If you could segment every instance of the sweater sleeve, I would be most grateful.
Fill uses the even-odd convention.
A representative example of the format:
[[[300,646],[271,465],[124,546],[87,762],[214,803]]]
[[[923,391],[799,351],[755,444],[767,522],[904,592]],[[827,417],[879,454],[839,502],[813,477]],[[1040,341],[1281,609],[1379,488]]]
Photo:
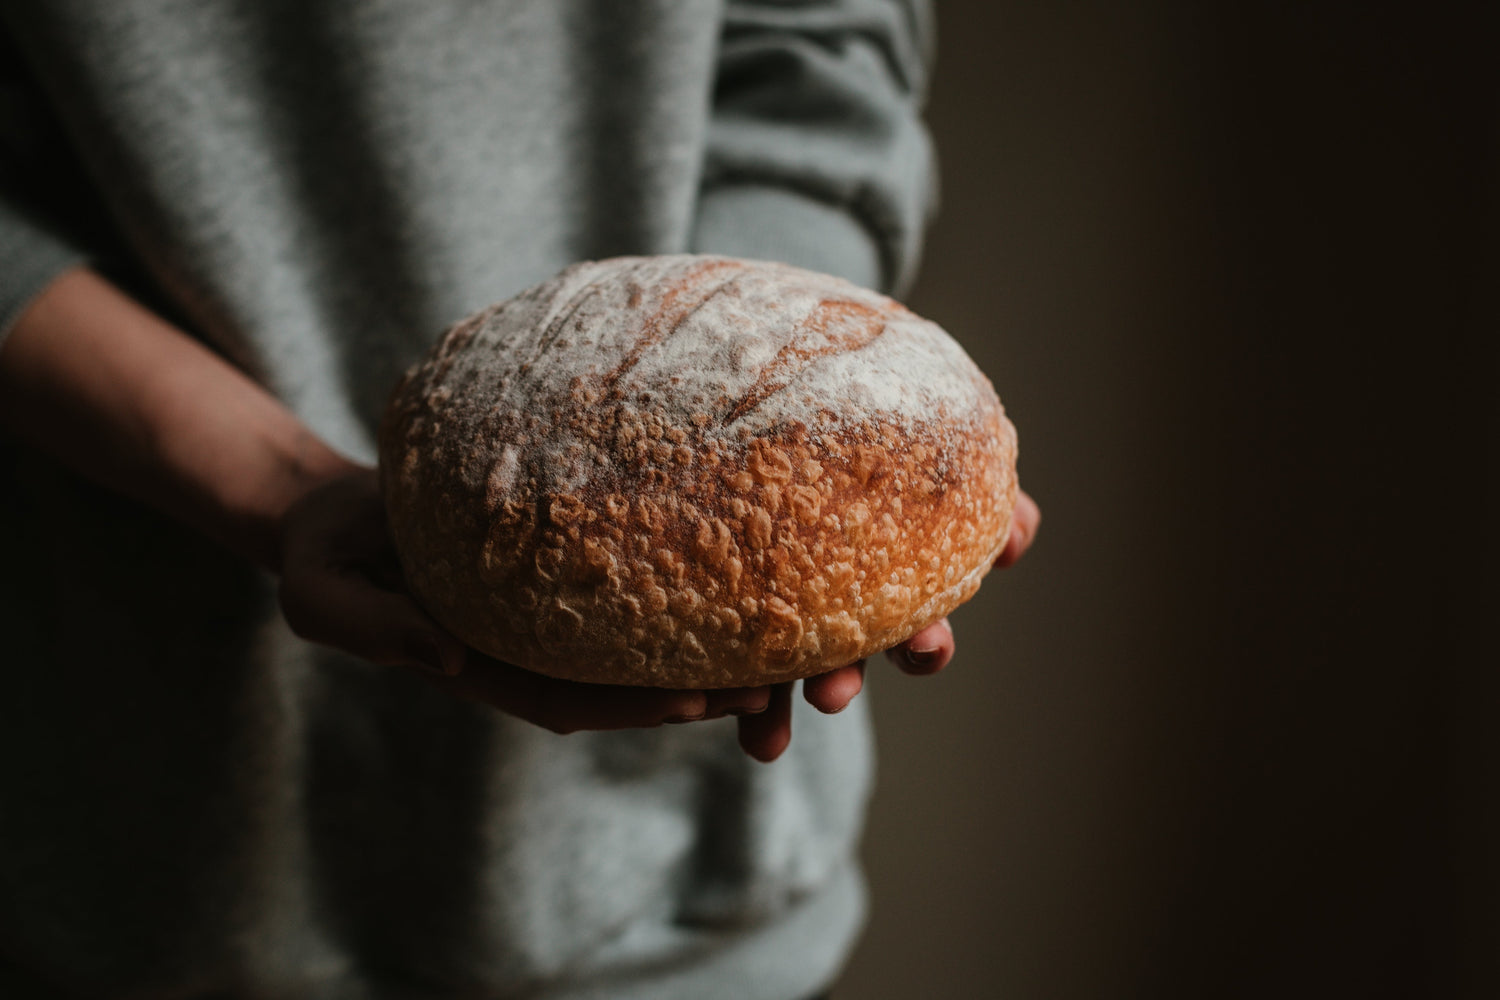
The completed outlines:
[[[44,116],[37,95],[22,75],[16,53],[4,31],[0,29],[0,346],[27,305],[61,272],[83,261],[86,255],[75,235],[60,193],[71,185],[82,182],[69,162],[65,164],[60,133]]]
[[[45,220],[28,215],[27,207],[12,200],[12,192],[0,189],[0,347],[28,304],[59,274],[84,260],[86,255]]]
[[[780,260],[834,274],[900,295],[914,275],[924,229],[936,201],[936,174],[930,139],[920,117],[930,60],[932,14],[925,0],[764,0],[728,3],[692,248],[699,251]]]

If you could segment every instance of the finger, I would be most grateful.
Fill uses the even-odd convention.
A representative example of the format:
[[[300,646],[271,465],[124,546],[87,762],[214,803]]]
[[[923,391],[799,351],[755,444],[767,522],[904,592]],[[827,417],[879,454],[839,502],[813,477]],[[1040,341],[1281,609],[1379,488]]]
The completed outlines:
[[[791,740],[791,701],[794,682],[785,682],[771,686],[769,706],[761,713],[742,717],[739,721],[739,744],[746,753],[760,762],[769,763],[777,759],[785,750]]]
[[[652,727],[671,722],[686,722],[705,717],[707,698],[702,691],[672,691],[649,688],[591,684],[550,678],[500,661],[487,660],[472,665],[461,676],[434,679],[435,684],[446,691],[490,706],[559,734],[588,730],[611,730]]]
[[[854,664],[834,670],[824,674],[805,679],[803,683],[803,695],[805,700],[820,711],[829,714],[840,712],[859,694],[863,686],[866,661],[861,660]]]
[[[1011,531],[1005,547],[994,563],[995,568],[1003,569],[1014,565],[1024,554],[1034,540],[1040,525],[1042,515],[1038,504],[1022,490],[1018,497],[1012,521]]]
[[[953,657],[956,647],[955,639],[949,622],[944,618],[922,630],[908,640],[888,652],[888,657],[904,672],[915,675],[929,675],[942,670]]]
[[[428,673],[451,675],[462,671],[467,647],[449,635],[407,596],[379,588],[355,571],[334,568],[286,566],[279,590],[280,602],[285,618],[295,634],[307,640],[339,649],[377,664],[414,667]]]
[[[731,715],[740,716],[760,713],[766,710],[771,700],[771,687],[764,686],[706,691],[709,700],[705,717],[711,719]]]

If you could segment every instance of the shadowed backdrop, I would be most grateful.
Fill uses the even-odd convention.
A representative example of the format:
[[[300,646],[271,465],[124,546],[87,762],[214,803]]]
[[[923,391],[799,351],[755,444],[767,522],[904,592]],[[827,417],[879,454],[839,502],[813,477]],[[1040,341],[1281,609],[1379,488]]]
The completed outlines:
[[[875,917],[837,995],[854,999],[1500,995],[1496,901],[1496,645],[1483,617],[1494,609],[1497,274],[1496,86],[1476,5],[1430,8],[1345,4],[1001,3],[950,0],[939,5],[939,61],[929,112],[942,160],[943,205],[911,304],[952,331],[990,374],[1021,434],[1021,480],[1046,516],[1037,547],[954,616],[960,656],[937,680],[871,673],[882,769],[866,842]]]

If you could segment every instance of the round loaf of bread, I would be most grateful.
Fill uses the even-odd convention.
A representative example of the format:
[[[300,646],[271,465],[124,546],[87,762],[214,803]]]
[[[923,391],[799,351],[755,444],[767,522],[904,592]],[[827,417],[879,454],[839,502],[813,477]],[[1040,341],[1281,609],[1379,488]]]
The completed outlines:
[[[451,633],[487,655],[545,674],[582,681],[674,688],[719,688],[766,684],[818,674],[896,645],[971,597],[1007,540],[1017,491],[1015,434],[989,381],[947,333],[884,296],[838,279],[778,264],[682,254],[584,263],[454,326],[397,388],[380,429],[381,475],[393,539],[415,598]]]

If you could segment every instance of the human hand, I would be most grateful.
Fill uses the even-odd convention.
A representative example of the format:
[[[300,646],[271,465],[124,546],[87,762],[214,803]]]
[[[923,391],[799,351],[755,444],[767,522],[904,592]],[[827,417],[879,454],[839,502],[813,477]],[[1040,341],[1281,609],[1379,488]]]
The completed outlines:
[[[385,508],[374,469],[358,467],[311,490],[282,514],[279,533],[280,606],[293,632],[305,639],[345,651],[377,664],[418,669],[443,691],[491,706],[557,733],[645,727],[765,710],[772,700],[770,687],[716,691],[680,691],[581,683],[551,678],[483,656],[449,634],[407,594],[386,526]]]
[[[764,762],[774,761],[788,747],[791,736],[791,707],[794,682],[772,686],[766,711],[740,718],[739,742],[748,755]],[[945,618],[925,628],[903,643],[888,651],[887,655],[903,672],[913,675],[929,675],[939,672],[951,661],[956,647],[952,629]],[[803,697],[825,715],[842,711],[862,689],[866,664],[862,661],[803,681]],[[998,570],[1013,566],[1032,544],[1041,522],[1041,512],[1035,501],[1022,491],[1018,497],[1009,540],[994,564]]]
[[[499,709],[556,733],[633,728],[739,716],[739,743],[750,756],[767,763],[779,757],[790,743],[793,682],[758,687],[705,691],[683,691],[575,682],[549,677],[480,655],[443,630],[406,592],[386,527],[384,506],[374,469],[361,468],[314,489],[285,512],[280,529],[281,604],[292,630],[303,638],[349,652],[374,663],[416,668],[443,691]],[[950,625],[943,618],[887,653],[903,671],[917,676],[939,672],[951,659],[956,646]],[[843,710],[862,689],[866,664],[862,661],[802,681],[805,700],[828,715]],[[1024,492],[1019,499],[1010,540],[995,564],[998,569],[1013,565],[1030,545],[1040,522],[1040,509]]]

